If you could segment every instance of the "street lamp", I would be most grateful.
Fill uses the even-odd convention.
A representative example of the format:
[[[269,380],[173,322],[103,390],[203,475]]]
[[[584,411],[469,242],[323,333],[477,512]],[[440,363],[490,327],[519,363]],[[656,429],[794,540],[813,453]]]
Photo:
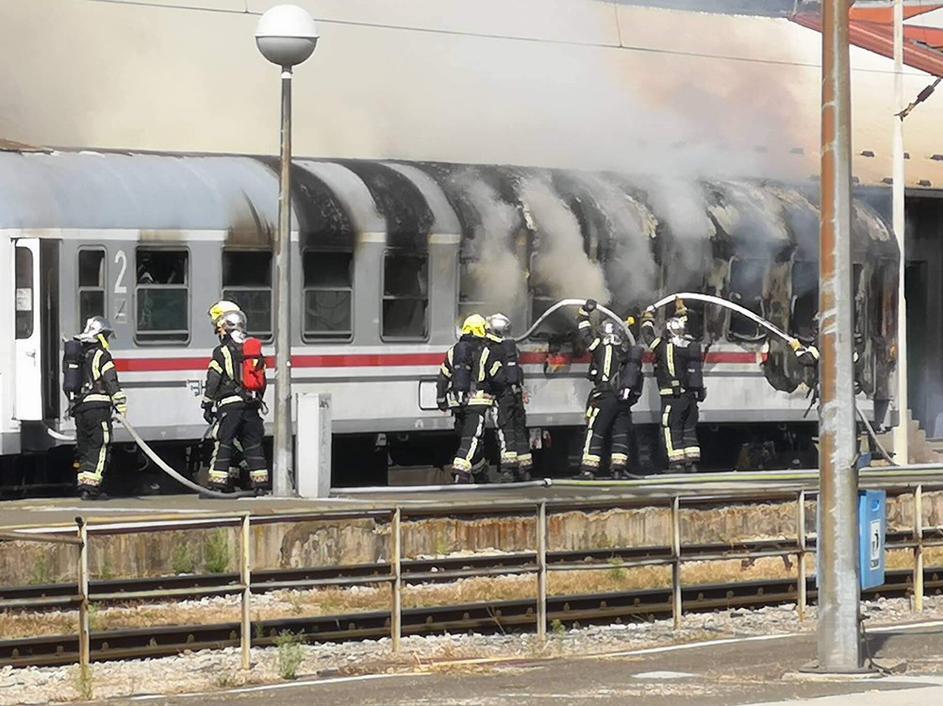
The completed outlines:
[[[293,461],[291,407],[291,325],[290,308],[291,144],[291,90],[292,68],[309,58],[317,45],[318,35],[314,19],[303,9],[293,5],[278,5],[265,12],[259,20],[255,36],[258,49],[267,60],[281,67],[281,128],[280,175],[278,209],[278,225],[275,250],[276,279],[274,300],[276,336],[276,364],[273,459],[273,495],[278,496],[293,495],[292,467]]]

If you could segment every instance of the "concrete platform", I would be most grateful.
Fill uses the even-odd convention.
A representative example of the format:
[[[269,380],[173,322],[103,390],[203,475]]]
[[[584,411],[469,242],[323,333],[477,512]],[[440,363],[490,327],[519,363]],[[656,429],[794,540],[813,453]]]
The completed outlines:
[[[366,705],[515,706],[522,704],[640,704],[655,706],[740,706],[924,706],[943,703],[943,622],[870,629],[869,648],[877,658],[907,660],[908,674],[869,681],[801,682],[783,679],[784,673],[795,670],[815,656],[815,635],[779,635],[727,640],[585,657],[429,667],[409,674],[386,674],[322,679],[180,697],[148,697],[140,700],[158,706],[213,706],[237,703],[246,706],[269,703],[298,706],[314,703],[354,703]],[[123,699],[103,702],[111,705],[131,703]]]

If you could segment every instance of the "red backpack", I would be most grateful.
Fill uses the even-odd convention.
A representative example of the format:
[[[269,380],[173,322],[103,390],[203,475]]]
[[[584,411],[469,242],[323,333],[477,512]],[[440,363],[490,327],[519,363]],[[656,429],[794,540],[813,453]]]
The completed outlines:
[[[247,391],[260,393],[264,392],[267,383],[266,376],[266,360],[262,352],[262,342],[256,338],[249,337],[243,342],[242,381],[243,388]]]

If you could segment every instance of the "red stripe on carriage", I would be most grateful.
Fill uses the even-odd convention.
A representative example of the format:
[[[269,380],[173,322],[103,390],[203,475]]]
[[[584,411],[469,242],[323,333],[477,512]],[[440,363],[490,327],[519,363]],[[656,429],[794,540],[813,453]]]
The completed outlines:
[[[395,367],[436,367],[443,361],[443,353],[428,353],[339,354],[323,355],[294,355],[292,362],[294,367],[301,368]],[[115,361],[119,372],[163,372],[205,370],[209,363],[209,358],[190,357],[182,358],[119,358]],[[705,363],[714,364],[757,364],[757,353],[744,351],[708,352]],[[529,365],[543,365],[547,358],[546,353],[534,352],[522,352],[520,362]],[[550,357],[555,365],[579,364],[588,362],[588,356],[576,357],[561,355]],[[274,356],[268,356],[267,361],[270,368],[275,366]],[[646,362],[652,362],[651,354],[646,354]]]

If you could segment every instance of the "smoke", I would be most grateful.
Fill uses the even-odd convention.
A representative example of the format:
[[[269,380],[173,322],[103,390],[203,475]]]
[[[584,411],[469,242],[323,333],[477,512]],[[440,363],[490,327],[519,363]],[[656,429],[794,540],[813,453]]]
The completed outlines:
[[[585,186],[600,210],[606,217],[608,234],[610,240],[606,259],[606,280],[612,295],[612,303],[624,309],[651,298],[651,293],[657,289],[657,267],[652,250],[652,242],[656,232],[657,220],[649,208],[624,190],[603,177],[588,173],[580,173],[578,179]]]
[[[551,187],[549,179],[542,176],[529,176],[522,179],[519,188],[519,195],[525,212],[536,232],[535,253],[532,262],[531,275],[534,285],[546,294],[558,299],[570,297],[581,298],[593,298],[604,303],[610,302],[610,295],[601,266],[591,261],[585,252],[583,238],[579,224],[574,214]]]
[[[452,181],[460,188],[479,216],[479,222],[475,227],[471,236],[463,241],[463,256],[470,256],[472,260],[468,265],[467,274],[470,279],[470,298],[482,302],[488,311],[507,313],[512,319],[522,314],[522,302],[527,302],[527,287],[526,274],[514,249],[514,236],[521,226],[521,215],[515,207],[501,199],[495,189],[485,182],[475,170],[466,169],[453,176]]]

